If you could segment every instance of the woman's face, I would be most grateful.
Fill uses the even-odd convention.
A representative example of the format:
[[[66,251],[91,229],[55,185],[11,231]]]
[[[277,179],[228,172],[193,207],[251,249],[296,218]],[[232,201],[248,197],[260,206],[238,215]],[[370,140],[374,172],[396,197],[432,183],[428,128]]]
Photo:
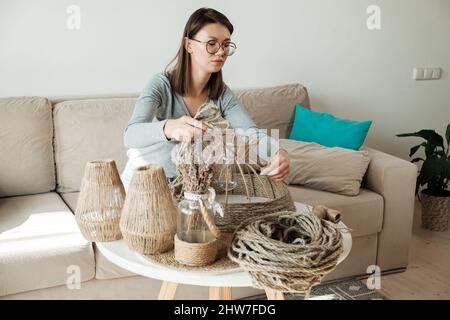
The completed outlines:
[[[185,36],[185,48],[190,53],[192,65],[208,73],[212,73],[219,72],[223,66],[228,56],[225,53],[223,47],[220,47],[219,51],[215,53],[210,53],[206,50],[207,42],[211,40],[215,40],[221,45],[230,41],[230,32],[225,26],[219,23],[210,23],[212,24],[205,25],[193,38],[189,39]],[[196,40],[201,41],[202,43],[195,41]],[[213,47],[209,46],[210,50]],[[213,52],[213,50],[209,51]]]

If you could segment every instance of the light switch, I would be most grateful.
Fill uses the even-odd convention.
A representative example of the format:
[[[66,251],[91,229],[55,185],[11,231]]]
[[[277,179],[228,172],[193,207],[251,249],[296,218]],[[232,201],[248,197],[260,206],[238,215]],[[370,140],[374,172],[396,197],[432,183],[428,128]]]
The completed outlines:
[[[433,68],[432,75],[432,79],[440,79],[441,73],[441,68]]]
[[[423,80],[440,79],[441,75],[441,68],[433,68],[429,67],[425,68],[419,68],[417,67],[413,69],[413,79],[418,80]]]
[[[429,68],[424,68],[424,78],[425,80],[430,79],[432,79],[433,69]]]
[[[424,70],[421,68],[414,68],[413,79],[418,80],[423,80],[424,78]]]

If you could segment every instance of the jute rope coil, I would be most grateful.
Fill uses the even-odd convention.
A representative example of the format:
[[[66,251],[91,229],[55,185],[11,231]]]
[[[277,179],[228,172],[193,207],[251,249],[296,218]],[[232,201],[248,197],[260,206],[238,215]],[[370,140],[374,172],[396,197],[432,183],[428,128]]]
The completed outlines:
[[[239,226],[233,236],[228,253],[229,258],[237,263],[251,275],[254,287],[264,289],[272,289],[293,292],[304,292],[308,294],[312,286],[320,282],[322,278],[336,267],[339,257],[343,251],[343,240],[340,232],[333,223],[323,220],[308,212],[301,212],[284,211],[248,219]]]
[[[119,226],[121,212],[125,199],[125,191],[119,175],[115,161],[109,159],[107,160],[97,160],[87,162],[81,184],[80,192],[75,213],[75,218],[82,234],[87,240],[92,241],[107,242],[121,239],[122,235]]]

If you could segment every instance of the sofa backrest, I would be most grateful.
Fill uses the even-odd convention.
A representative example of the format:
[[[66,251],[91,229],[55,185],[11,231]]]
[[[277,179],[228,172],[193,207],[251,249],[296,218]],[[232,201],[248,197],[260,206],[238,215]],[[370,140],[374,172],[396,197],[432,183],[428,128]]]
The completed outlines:
[[[123,141],[123,132],[130,118],[137,98],[99,98],[101,99],[72,100],[59,102],[53,105],[55,162],[56,166],[57,191],[62,193],[79,191],[86,163],[93,160],[106,159],[115,159],[120,174],[125,166],[127,160],[126,151]]]
[[[234,92],[246,108],[251,117],[259,128],[268,129],[279,129],[279,138],[288,138],[292,127],[295,111],[295,104],[300,104],[306,108],[310,108],[309,96],[306,88],[299,84],[290,84],[286,85],[264,88],[247,89],[235,90]]]
[[[55,176],[53,152],[53,129],[51,104],[47,98],[37,97],[16,97],[14,98],[0,98],[0,197],[14,196],[28,194],[44,193],[55,189]]]
[[[79,191],[86,161],[110,158],[115,160],[120,174],[123,170],[127,162],[126,150],[123,144],[123,132],[132,114],[137,97],[132,98],[112,98],[84,99],[63,101],[59,100],[54,106],[53,110],[55,133],[54,143],[57,178],[57,191],[62,193]],[[309,108],[309,100],[306,88],[298,83],[286,85],[264,88],[233,90],[236,94],[248,111],[251,117],[260,128],[280,129],[279,138],[286,138],[291,130],[296,102]]]
[[[0,148],[2,160],[0,164],[0,196],[4,196],[47,192],[55,189],[55,170],[56,172],[56,191],[63,193],[79,191],[85,166],[88,161],[100,159],[115,159],[120,174],[127,163],[126,149],[123,143],[123,132],[132,114],[137,96],[122,97],[56,98],[51,99],[51,105],[46,98],[31,97],[27,98],[12,98],[0,99]],[[235,90],[236,94],[248,111],[259,128],[280,129],[279,138],[286,138],[291,130],[296,102],[309,107],[308,91],[299,83],[273,87]]]

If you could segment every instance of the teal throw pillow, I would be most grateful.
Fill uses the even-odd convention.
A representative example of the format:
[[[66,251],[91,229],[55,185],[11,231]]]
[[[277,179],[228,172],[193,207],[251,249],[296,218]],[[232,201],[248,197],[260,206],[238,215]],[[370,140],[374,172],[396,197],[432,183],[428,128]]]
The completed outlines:
[[[372,121],[355,121],[337,118],[330,114],[310,110],[296,103],[295,116],[293,126],[290,134],[289,139],[308,142],[314,142],[329,147],[338,147],[357,150],[363,145]]]

